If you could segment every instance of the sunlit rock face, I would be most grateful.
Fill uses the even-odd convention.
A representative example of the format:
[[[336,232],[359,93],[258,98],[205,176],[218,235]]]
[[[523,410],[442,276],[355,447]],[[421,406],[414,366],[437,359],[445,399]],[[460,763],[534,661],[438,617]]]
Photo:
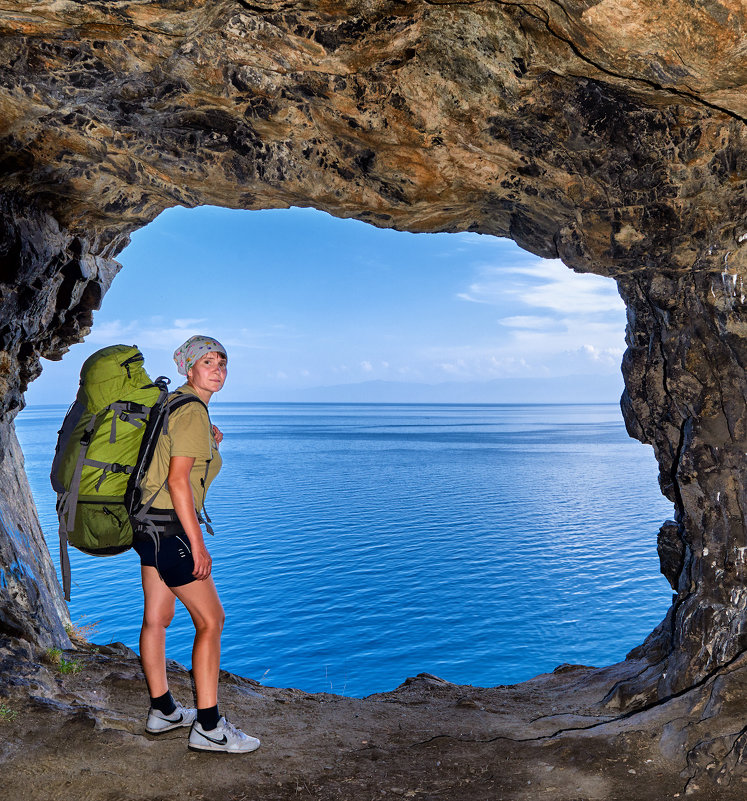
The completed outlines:
[[[747,448],[744,411],[747,320],[743,281],[747,266],[744,7],[740,0],[538,0],[522,2],[301,2],[172,0],[118,3],[8,0],[0,11],[0,140],[2,144],[0,269],[0,370],[5,418],[11,420],[27,384],[39,373],[39,357],[58,358],[89,329],[96,307],[119,266],[113,260],[131,233],[169,206],[207,203],[246,209],[308,205],[342,216],[411,231],[472,231],[508,237],[540,256],[563,259],[572,268],[615,277],[628,307],[628,349],[622,365],[626,382],[623,409],[630,434],[655,446],[663,492],[675,503],[676,517],[659,535],[663,566],[677,596],[667,619],[642,648],[652,666],[646,675],[614,688],[608,703],[627,706],[678,691],[745,649],[744,470]],[[46,604],[48,621],[31,620],[26,612],[35,583],[57,592],[47,572],[2,597],[27,638],[54,637],[56,606]]]

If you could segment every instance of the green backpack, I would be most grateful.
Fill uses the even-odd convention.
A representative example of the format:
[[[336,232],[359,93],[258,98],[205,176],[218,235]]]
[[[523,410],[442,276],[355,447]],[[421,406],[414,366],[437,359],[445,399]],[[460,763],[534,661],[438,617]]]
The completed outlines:
[[[133,532],[128,505],[125,500],[129,480],[138,463],[147,423],[157,417],[166,405],[168,378],[160,377],[152,381],[143,367],[144,358],[136,346],[114,345],[99,350],[87,359],[81,369],[79,391],[63,422],[59,432],[51,474],[51,484],[58,495],[57,508],[59,522],[61,568],[65,598],[70,601],[70,568],[67,543],[87,553],[102,556],[122,553],[132,546]]]

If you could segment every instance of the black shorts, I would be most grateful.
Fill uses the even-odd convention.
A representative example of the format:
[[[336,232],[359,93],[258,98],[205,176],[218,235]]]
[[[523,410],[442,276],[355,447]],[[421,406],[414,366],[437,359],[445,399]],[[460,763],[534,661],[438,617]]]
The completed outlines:
[[[159,537],[159,545],[158,549],[150,537],[143,539],[136,537],[133,543],[133,547],[140,557],[141,565],[155,567],[163,580],[168,587],[177,587],[185,585],[196,580],[192,573],[194,569],[194,562],[188,537],[179,525],[176,534],[169,531],[169,535]]]

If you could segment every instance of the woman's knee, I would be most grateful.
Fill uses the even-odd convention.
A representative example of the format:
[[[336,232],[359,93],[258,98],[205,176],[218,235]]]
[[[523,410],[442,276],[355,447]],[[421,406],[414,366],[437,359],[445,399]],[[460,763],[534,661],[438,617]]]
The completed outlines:
[[[198,633],[207,632],[221,634],[225,619],[225,613],[212,579],[204,581],[195,581],[181,587],[175,588],[174,592],[188,610]]]
[[[203,634],[221,635],[225,621],[225,613],[221,604],[216,609],[206,610],[202,610],[195,620],[195,627],[198,633]]]
[[[144,627],[149,627],[167,629],[173,620],[175,612],[174,608],[156,608],[150,609],[146,607],[144,612],[143,623]]]

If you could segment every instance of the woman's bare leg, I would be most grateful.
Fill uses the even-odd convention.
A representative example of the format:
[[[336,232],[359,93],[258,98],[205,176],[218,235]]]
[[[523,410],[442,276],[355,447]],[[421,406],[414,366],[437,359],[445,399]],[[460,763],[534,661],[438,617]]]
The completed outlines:
[[[175,594],[161,579],[156,568],[149,566],[142,566],[141,571],[144,596],[144,612],[140,638],[140,656],[150,696],[156,698],[166,693],[169,689],[165,661],[165,633],[173,618],[175,609]]]
[[[197,707],[202,710],[217,705],[217,691],[220,661],[221,635],[225,618],[225,614],[212,577],[170,589],[187,609],[194,623],[196,632],[192,656],[192,669],[197,699]]]

